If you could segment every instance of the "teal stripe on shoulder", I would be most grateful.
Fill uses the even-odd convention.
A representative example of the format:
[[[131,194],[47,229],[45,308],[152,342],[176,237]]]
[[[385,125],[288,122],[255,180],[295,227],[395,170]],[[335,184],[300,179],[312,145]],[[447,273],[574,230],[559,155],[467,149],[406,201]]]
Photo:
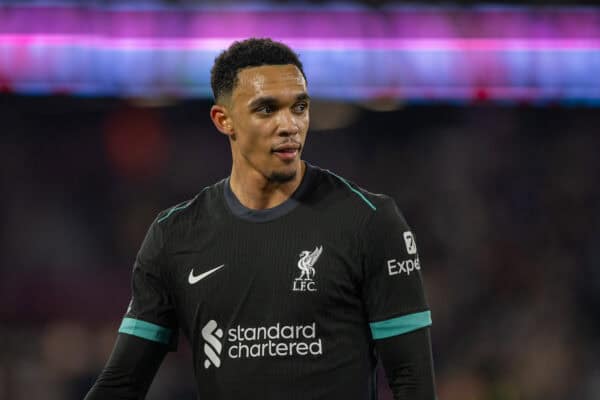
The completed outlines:
[[[137,336],[149,340],[165,344],[169,344],[172,336],[172,330],[155,324],[144,321],[126,317],[123,320],[118,332]]]
[[[167,213],[167,214],[157,220],[158,224],[159,223],[168,218],[173,212],[187,208],[193,201],[194,200],[191,200],[186,203],[180,206],[176,206],[170,209]]]
[[[432,325],[431,315],[430,311],[424,311],[382,321],[369,323],[371,330],[373,339],[382,339],[399,335]]]
[[[353,192],[359,196],[371,209],[375,211],[377,209],[373,203],[365,197],[363,193],[351,186],[349,182],[345,179],[330,171],[327,171],[331,174],[337,178],[341,181]]]

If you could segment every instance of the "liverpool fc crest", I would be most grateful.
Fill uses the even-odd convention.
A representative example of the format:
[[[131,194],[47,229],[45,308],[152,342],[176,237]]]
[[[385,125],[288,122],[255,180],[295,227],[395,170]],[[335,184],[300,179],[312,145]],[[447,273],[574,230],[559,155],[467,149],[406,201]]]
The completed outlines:
[[[314,279],[316,272],[314,266],[321,254],[323,250],[322,246],[317,246],[312,252],[307,250],[302,251],[299,256],[300,258],[297,265],[300,270],[300,276],[293,281],[293,291],[317,291],[315,280]]]

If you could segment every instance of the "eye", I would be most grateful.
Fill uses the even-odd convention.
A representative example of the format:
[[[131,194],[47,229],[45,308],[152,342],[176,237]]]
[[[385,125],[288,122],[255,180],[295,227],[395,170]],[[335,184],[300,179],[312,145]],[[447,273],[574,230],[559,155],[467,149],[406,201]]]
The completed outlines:
[[[301,102],[303,103],[298,103],[294,105],[293,110],[296,113],[300,114],[304,112],[308,107],[308,104],[305,102]]]
[[[264,104],[256,109],[257,112],[263,114],[270,114],[274,112],[275,111],[275,107],[273,105],[269,104]]]

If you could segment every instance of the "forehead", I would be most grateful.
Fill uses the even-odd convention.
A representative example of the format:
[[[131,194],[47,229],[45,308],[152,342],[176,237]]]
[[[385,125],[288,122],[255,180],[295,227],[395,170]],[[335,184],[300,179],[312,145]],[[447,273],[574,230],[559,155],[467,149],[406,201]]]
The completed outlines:
[[[300,70],[294,65],[266,65],[255,67],[245,68],[238,72],[237,77],[238,81],[232,93],[233,100],[249,101],[255,98],[265,96],[283,98],[288,96],[295,97],[298,93],[302,93],[306,92],[306,82]]]

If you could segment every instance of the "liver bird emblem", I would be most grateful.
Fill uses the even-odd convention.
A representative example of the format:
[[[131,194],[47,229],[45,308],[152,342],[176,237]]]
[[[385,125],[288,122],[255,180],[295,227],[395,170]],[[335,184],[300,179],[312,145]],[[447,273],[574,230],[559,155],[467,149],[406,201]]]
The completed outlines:
[[[315,270],[313,266],[316,263],[322,252],[322,246],[317,246],[312,252],[307,250],[302,251],[300,254],[300,259],[297,264],[299,269],[301,270],[301,274],[298,280],[312,280],[315,274]]]

